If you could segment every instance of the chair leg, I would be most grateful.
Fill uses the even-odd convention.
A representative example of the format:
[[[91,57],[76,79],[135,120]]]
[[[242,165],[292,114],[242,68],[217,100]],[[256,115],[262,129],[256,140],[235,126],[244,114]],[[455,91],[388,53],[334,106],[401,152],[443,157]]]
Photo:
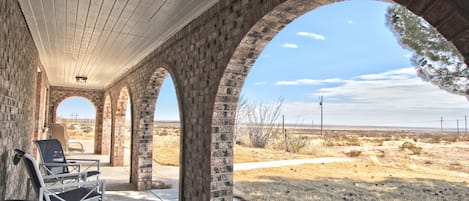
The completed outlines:
[[[27,179],[27,183],[26,186],[27,184],[26,189],[26,200],[29,200],[30,188],[31,182],[30,178]]]

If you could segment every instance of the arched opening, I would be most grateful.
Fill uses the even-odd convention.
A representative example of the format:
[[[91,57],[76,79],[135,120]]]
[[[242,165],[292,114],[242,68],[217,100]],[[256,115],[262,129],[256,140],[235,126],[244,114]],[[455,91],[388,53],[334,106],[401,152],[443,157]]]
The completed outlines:
[[[57,118],[57,123],[61,124],[65,127],[68,137],[69,141],[69,145],[68,149],[71,151],[80,151],[88,153],[94,153],[95,128],[96,116],[96,110],[94,105],[88,99],[80,97],[69,97],[60,102],[57,108],[56,114]],[[83,145],[83,151],[81,146],[81,145]]]
[[[152,192],[165,194],[164,190],[160,193],[158,189],[165,189],[170,188],[177,191],[178,188],[180,148],[179,144],[181,136],[179,117],[179,103],[177,98],[177,87],[173,86],[174,83],[165,67],[160,67],[154,71],[145,89],[142,100],[140,122],[140,138],[146,139],[139,145],[146,148],[143,150],[139,150],[138,156],[149,156],[140,158],[138,163],[151,164],[153,166],[146,166],[148,169],[143,172],[146,174],[141,174],[142,180],[138,181],[140,187],[144,189],[156,189]],[[171,193],[164,196],[173,195],[177,195],[177,193]]]
[[[227,140],[232,140],[233,125],[228,122],[235,120],[235,112],[240,94],[240,90],[243,85],[248,72],[267,42],[271,40],[283,26],[290,23],[296,17],[308,11],[312,10],[321,5],[306,5],[302,2],[289,1],[276,8],[275,12],[271,12],[257,23],[241,42],[227,68],[221,82],[217,96],[217,100],[224,100],[215,103],[215,108],[212,127],[215,128],[212,134],[218,136],[228,135]],[[328,77],[334,79],[321,78],[317,79],[277,80],[280,81],[289,81],[282,83],[286,85],[301,83],[312,83],[319,81],[337,86],[339,80],[334,77]],[[281,183],[285,181],[291,181],[293,182],[303,180],[307,175],[303,174],[303,177],[298,177],[291,180],[282,177],[270,176],[261,178],[251,177],[251,181],[255,180],[264,179],[268,181],[264,183]],[[271,188],[277,190],[277,192],[263,191],[256,191],[252,193],[267,196],[269,193],[279,200],[279,189],[272,186],[266,185]],[[298,36],[302,36],[320,39],[321,35],[308,32],[304,32],[300,34],[296,32]],[[232,157],[228,154],[223,157],[212,157],[212,163],[221,160],[229,161]],[[370,79],[370,76],[384,76],[377,72],[369,72],[363,75],[362,79]],[[296,49],[298,45],[290,43],[284,42],[285,47]],[[224,142],[229,145],[225,147],[226,153],[231,153],[230,142]],[[284,174],[292,173],[298,171],[294,168],[290,168]],[[224,163],[223,166],[212,165],[212,169],[219,169],[228,164]],[[337,183],[321,183],[327,186],[335,186]],[[354,22],[344,18],[344,25]],[[254,186],[259,185],[263,185],[263,182],[252,182]],[[387,75],[403,72],[393,72],[381,72]],[[291,189],[285,189],[284,194],[290,194]],[[314,195],[315,193],[308,192],[308,196]],[[296,54],[290,54],[291,57],[296,58]],[[458,186],[460,190],[468,187]],[[289,94],[296,93],[290,89]],[[369,177],[376,178],[375,174]],[[263,91],[269,93],[269,89]],[[257,197],[249,197],[253,200]],[[326,173],[324,177],[330,176]],[[287,71],[294,71],[292,68]],[[315,100],[315,105],[319,102]],[[337,188],[344,187],[339,185]],[[361,10],[357,7],[355,10]],[[321,20],[326,21],[324,17]],[[264,81],[260,80],[259,84]],[[302,184],[294,183],[301,186]],[[305,198],[313,198],[311,197],[302,197]],[[354,185],[357,183],[349,183]],[[328,195],[326,190],[324,193]],[[341,59],[339,57],[334,59]],[[326,90],[324,92],[331,92]],[[283,73],[288,74],[288,72]]]
[[[111,123],[114,123],[114,131],[111,138],[111,166],[126,166],[130,165],[131,159],[126,161],[127,157],[124,155],[130,155],[130,151],[132,146],[131,135],[132,137],[132,129],[130,129],[132,126],[131,101],[128,87],[123,87],[120,92],[116,104],[116,109],[114,113],[114,121]],[[129,121],[125,120],[127,115],[129,115]],[[130,127],[125,125],[129,125],[130,122]]]
[[[157,99],[155,105],[153,135],[153,151],[154,169],[153,176],[157,178],[153,183],[153,189],[162,189],[171,188],[175,193],[171,195],[178,195],[179,185],[180,147],[181,134],[180,127],[178,101],[175,88],[171,76],[166,76],[160,86]],[[157,194],[164,193],[168,190],[154,190],[153,192]],[[177,199],[177,197],[173,197],[170,199]]]

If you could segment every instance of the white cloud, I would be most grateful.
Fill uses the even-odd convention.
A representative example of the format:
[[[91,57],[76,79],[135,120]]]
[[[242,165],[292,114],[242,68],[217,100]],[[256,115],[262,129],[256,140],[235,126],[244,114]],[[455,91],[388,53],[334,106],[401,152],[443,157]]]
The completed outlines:
[[[258,86],[261,85],[267,85],[267,82],[256,82],[253,84]]]
[[[317,91],[313,96],[339,97],[348,101],[346,103],[365,104],[369,107],[374,107],[384,109],[405,109],[413,108],[411,109],[448,108],[446,109],[454,108],[456,104],[462,104],[469,105],[463,96],[455,102],[454,94],[452,99],[450,94],[429,83],[423,81],[415,75],[415,68],[402,68],[404,69],[395,70],[382,73],[358,76],[357,79],[345,81],[343,85],[334,87],[322,88]]]
[[[352,20],[348,20],[347,23],[349,24],[353,24],[353,21]]]
[[[423,81],[415,75],[415,68],[405,68],[381,73],[362,75],[349,80],[333,79],[326,79],[330,81],[333,80],[337,83],[343,83],[338,86],[321,88],[314,93],[309,95],[313,101],[309,102],[285,102],[283,107],[289,123],[296,123],[300,120],[308,124],[312,121],[319,122],[320,112],[317,99],[318,96],[324,96],[324,116],[325,124],[334,125],[374,125],[393,126],[412,127],[416,126],[433,127],[440,127],[439,117],[443,116],[446,119],[463,119],[467,111],[469,111],[469,104],[465,97],[448,93],[429,83]],[[453,122],[447,121],[448,125],[443,125],[446,127],[455,127],[455,120]],[[327,80],[316,80],[316,83],[323,83]]]
[[[400,80],[409,78],[417,76],[416,75],[416,69],[413,67],[408,67],[410,68],[405,68],[394,70],[389,71],[381,73],[373,74],[366,74],[358,76],[356,78],[364,80]]]
[[[326,37],[320,34],[308,32],[297,32],[297,35],[302,36],[308,37],[318,40],[325,40],[326,38]]]
[[[411,58],[412,56],[412,54],[408,53],[410,54],[408,54],[402,55],[407,58]]]
[[[299,80],[287,81],[279,81],[274,85],[285,85],[289,86],[298,85],[315,85],[320,84],[320,82],[319,80],[307,79],[297,79]]]
[[[291,48],[295,49],[299,47],[298,46],[297,44],[290,43],[286,43],[281,46],[284,48]]]
[[[274,84],[277,85],[295,86],[304,85],[317,85],[327,83],[341,83],[345,81],[339,78],[330,78],[328,79],[321,80],[307,79],[300,79],[288,81],[278,81]]]

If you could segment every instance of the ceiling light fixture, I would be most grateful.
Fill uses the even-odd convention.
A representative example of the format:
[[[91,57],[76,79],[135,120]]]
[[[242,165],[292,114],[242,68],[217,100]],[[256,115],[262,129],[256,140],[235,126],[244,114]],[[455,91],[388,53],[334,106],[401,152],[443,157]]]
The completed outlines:
[[[77,82],[80,83],[86,83],[87,79],[87,77],[85,76],[77,76],[75,77]]]

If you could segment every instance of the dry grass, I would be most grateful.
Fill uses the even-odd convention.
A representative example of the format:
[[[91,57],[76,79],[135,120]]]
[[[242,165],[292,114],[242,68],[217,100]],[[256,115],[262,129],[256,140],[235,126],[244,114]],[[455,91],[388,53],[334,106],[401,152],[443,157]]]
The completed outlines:
[[[162,165],[179,166],[180,142],[179,144],[180,138],[179,140],[180,137],[176,135],[163,135],[165,136],[158,135],[154,135],[153,144],[153,159]]]
[[[465,179],[438,174],[431,174],[398,168],[388,167],[380,165],[367,161],[359,161],[352,163],[341,163],[319,164],[303,165],[287,167],[273,168],[265,168],[261,171],[257,170],[245,171],[238,171],[234,173],[235,187],[235,194],[245,200],[263,200],[267,201],[274,200],[290,200],[294,201],[313,200],[461,200],[466,199],[469,195],[467,179]]]
[[[81,140],[79,139],[88,140],[94,140],[94,132],[85,133],[83,132],[78,132],[71,130],[67,130],[67,134],[68,134],[70,140]]]
[[[239,145],[235,145],[234,150],[234,163],[257,162],[263,161],[282,160],[301,159],[306,158],[310,158],[313,156],[309,155],[297,154],[288,152],[275,150],[271,149],[267,149],[247,147]]]

